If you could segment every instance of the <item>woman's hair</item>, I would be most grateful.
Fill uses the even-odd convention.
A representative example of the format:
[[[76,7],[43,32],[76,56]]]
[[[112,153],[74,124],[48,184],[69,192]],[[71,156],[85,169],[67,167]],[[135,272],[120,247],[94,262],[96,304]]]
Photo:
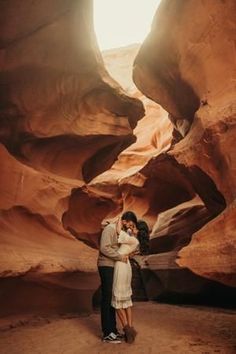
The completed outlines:
[[[138,220],[137,225],[138,233],[137,237],[140,245],[140,251],[141,255],[145,255],[149,254],[149,228],[147,224],[144,220]]]

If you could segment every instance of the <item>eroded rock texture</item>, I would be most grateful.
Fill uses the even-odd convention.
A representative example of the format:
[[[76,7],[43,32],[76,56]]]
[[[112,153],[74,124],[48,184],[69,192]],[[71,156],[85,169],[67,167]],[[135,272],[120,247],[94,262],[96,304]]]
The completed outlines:
[[[110,169],[96,177],[88,184],[74,191],[71,196],[68,210],[63,214],[63,223],[65,228],[80,238],[86,243],[97,248],[101,231],[101,222],[115,218],[124,210],[130,209],[135,211],[140,217],[145,215],[145,219],[150,223],[150,227],[156,222],[157,210],[165,208],[164,203],[169,204],[178,203],[178,201],[174,202],[172,196],[169,201],[160,197],[156,206],[156,196],[163,186],[159,185],[157,176],[161,169],[156,172],[154,166],[159,155],[167,151],[171,144],[173,128],[164,110],[154,102],[148,99],[137,90],[132,80],[132,64],[140,46],[135,45],[124,48],[107,51],[103,54],[105,64],[110,73],[123,87],[129,94],[140,99],[144,104],[146,113],[145,117],[140,120],[133,132],[137,137],[137,141],[129,147],[120,153],[118,159]],[[183,183],[183,189],[187,189],[186,193],[181,196],[182,190],[178,192],[177,188],[173,187],[176,192],[176,198],[182,201],[195,193],[187,181]],[[166,170],[162,172],[162,179],[166,174]],[[170,183],[166,183],[166,189],[170,188]],[[85,207],[82,209],[78,209],[81,204]]]
[[[168,153],[186,172],[189,180],[195,191],[201,198],[212,217],[218,214],[227,206],[225,211],[195,235],[190,245],[180,252],[178,263],[183,267],[187,267],[200,275],[230,285],[236,285],[236,258],[230,250],[235,248],[236,240],[236,234],[232,226],[232,219],[236,217],[234,205],[236,188],[236,156],[234,143],[236,134],[236,103],[235,99],[236,83],[235,61],[236,55],[235,51],[236,29],[235,23],[236,5],[234,0],[220,1],[188,1],[182,0],[178,1],[164,0],[161,4],[155,16],[152,26],[152,30],[142,46],[135,60],[134,73],[134,81],[143,93],[163,106],[169,113],[169,117],[175,129],[183,139],[175,144]]]
[[[1,292],[0,296],[4,311],[30,311],[78,309],[91,310],[91,297],[98,284],[98,277],[95,273],[97,252],[76,239],[79,232],[81,240],[84,232],[81,210],[85,207],[82,194],[78,204],[74,205],[74,194],[78,195],[77,189],[107,169],[113,164],[120,152],[136,140],[133,132],[138,120],[145,114],[141,101],[125,94],[123,90],[108,74],[97,46],[92,21],[92,0],[56,1],[1,1],[0,10],[0,103],[1,207],[0,262]],[[75,233],[73,223],[64,227],[63,215],[71,206],[78,207],[81,218],[79,222],[79,229]],[[19,301],[15,304],[13,294],[17,289]],[[106,215],[106,209],[100,213],[102,218]]]
[[[196,273],[208,278],[213,278],[227,285],[235,286],[235,273],[236,269],[235,264],[235,254],[236,250],[235,233],[236,222],[235,211],[236,204],[234,202],[229,205],[223,213],[222,213],[216,218],[195,234],[193,239],[189,246],[185,248],[179,253],[180,257],[178,264],[181,266],[186,265]],[[199,255],[198,256],[197,260],[195,254]]]
[[[81,232],[79,236],[87,243],[96,247],[95,241],[99,241],[100,224],[103,220],[112,219],[125,210],[130,209],[135,211],[139,218],[144,218],[152,229],[150,245],[152,256],[136,259],[141,270],[134,269],[133,291],[135,299],[170,299],[176,301],[211,301],[212,293],[219,294],[215,298],[215,304],[221,304],[225,301],[232,302],[233,292],[227,288],[205,278],[196,275],[184,266],[177,266],[178,251],[191,242],[192,234],[201,228],[225,208],[225,199],[218,189],[213,179],[197,166],[189,166],[178,161],[172,152],[176,142],[180,140],[181,136],[173,126],[165,111],[140,93],[128,79],[128,57],[133,57],[138,48],[132,47],[110,51],[104,53],[104,60],[113,77],[117,79],[125,88],[143,101],[146,111],[146,115],[138,124],[134,131],[137,136],[137,141],[119,155],[118,159],[111,169],[96,177],[85,187],[74,192],[73,203],[64,216],[65,224],[74,225],[72,232]],[[77,212],[81,200],[91,212],[92,225],[88,224],[85,211]]]
[[[235,21],[236,5],[234,0],[221,1],[163,0],[154,18],[151,32],[141,47],[135,46],[106,52],[104,56],[107,72],[97,46],[92,21],[92,2],[88,0],[38,2],[9,0],[1,2],[0,21],[0,91],[1,95],[0,118],[1,197],[0,202],[0,271],[2,315],[22,311],[68,311],[91,310],[93,294],[99,285],[95,265],[102,222],[116,218],[122,211],[131,209],[148,222],[151,230],[151,255],[137,259],[141,272],[141,278],[148,298],[155,299],[168,294],[200,294],[214,280],[224,284],[220,291],[224,292],[227,285],[236,286],[235,229],[236,158],[234,145],[235,135]],[[134,61],[133,75],[137,88],[130,78]]]
[[[129,145],[135,140],[132,131],[138,121],[144,114],[141,102],[124,94],[120,87],[109,77],[104,68],[100,54],[98,50],[91,20],[92,16],[91,1],[51,2],[49,6],[45,0],[35,3],[27,1],[16,6],[16,1],[11,1],[1,3],[1,35],[0,39],[1,47],[1,140],[12,153],[36,169],[55,173],[59,175],[72,178],[89,180],[111,166],[119,152]]]

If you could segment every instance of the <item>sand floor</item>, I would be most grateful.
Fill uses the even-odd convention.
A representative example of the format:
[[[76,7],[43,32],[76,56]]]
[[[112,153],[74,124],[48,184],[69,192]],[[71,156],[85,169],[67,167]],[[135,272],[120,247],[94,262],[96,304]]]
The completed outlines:
[[[173,353],[177,354],[194,353],[206,354],[211,353],[223,353],[230,354],[236,353],[236,311],[202,307],[169,305],[150,302],[141,302],[134,305],[135,328],[139,331],[135,344],[114,344],[102,343],[99,337],[100,333],[99,314],[95,314],[85,317],[78,317],[70,315],[43,317],[35,316],[26,316],[22,318],[6,318],[0,320],[0,354],[7,354],[102,354],[106,353],[121,354],[166,354]]]

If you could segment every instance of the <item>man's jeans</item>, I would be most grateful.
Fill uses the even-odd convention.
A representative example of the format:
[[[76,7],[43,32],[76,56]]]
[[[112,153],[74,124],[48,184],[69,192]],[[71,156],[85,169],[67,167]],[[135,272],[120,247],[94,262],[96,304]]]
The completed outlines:
[[[115,309],[111,306],[112,294],[113,279],[114,267],[104,266],[98,267],[98,268],[101,280],[101,296],[102,294],[101,303],[101,319],[102,329],[104,336],[108,335],[112,332],[117,333],[116,322],[116,316]]]

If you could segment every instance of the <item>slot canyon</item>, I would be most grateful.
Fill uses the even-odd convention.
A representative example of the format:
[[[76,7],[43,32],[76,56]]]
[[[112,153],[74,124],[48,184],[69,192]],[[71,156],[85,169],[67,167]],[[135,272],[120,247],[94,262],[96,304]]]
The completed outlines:
[[[0,353],[84,353],[87,349],[92,353],[110,352],[101,348],[91,350],[86,342],[80,352],[70,346],[56,349],[46,345],[34,350],[24,341],[21,348],[20,334],[37,320],[36,330],[47,325],[47,316],[65,316],[64,321],[73,321],[72,335],[88,327],[89,316],[97,316],[100,299],[100,281],[97,269],[98,248],[102,227],[128,210],[134,211],[138,218],[146,221],[150,230],[150,255],[135,255],[132,262],[134,307],[148,321],[155,327],[155,318],[160,317],[164,324],[157,325],[157,334],[168,328],[165,311],[173,313],[173,322],[178,326],[181,304],[189,317],[196,316],[195,331],[219,310],[228,335],[219,344],[218,353],[233,353],[236,348],[236,326],[235,311],[236,287],[236,110],[236,0],[162,0],[153,16],[151,29],[143,43],[100,52],[94,27],[92,0],[23,0],[1,0],[0,5],[0,152],[1,160],[0,187],[0,333]],[[137,347],[129,348],[123,353],[216,353],[205,343],[182,348],[176,344],[166,350],[164,341],[159,350],[145,348],[137,341]],[[51,331],[61,337],[66,329],[52,327]],[[82,316],[83,324],[76,324],[75,316]],[[49,323],[60,326],[63,317]],[[209,316],[199,309],[202,305],[210,312]],[[89,338],[95,348],[97,339]],[[188,328],[191,322],[184,322]],[[219,325],[218,331],[225,331]]]

